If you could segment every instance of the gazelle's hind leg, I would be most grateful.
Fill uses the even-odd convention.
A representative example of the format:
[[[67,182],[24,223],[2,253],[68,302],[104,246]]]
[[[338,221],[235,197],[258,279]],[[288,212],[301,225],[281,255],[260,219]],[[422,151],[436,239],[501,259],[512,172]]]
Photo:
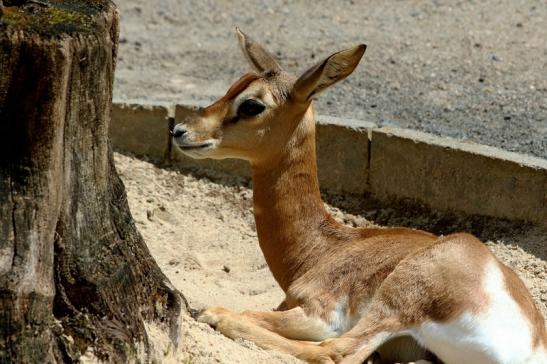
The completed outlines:
[[[404,306],[412,304],[411,300],[398,300],[392,301],[387,304],[382,295],[388,290],[394,289],[405,290],[403,289],[415,290],[415,287],[408,287],[404,285],[391,285],[389,281],[398,275],[391,275],[383,284],[387,282],[387,286],[381,286],[369,304],[367,312],[357,323],[353,328],[338,338],[328,340],[320,345],[328,351],[327,355],[331,357],[336,363],[353,364],[361,364],[383,345],[389,342],[393,339],[402,339],[403,336],[408,336],[412,334],[415,321],[404,315]],[[414,358],[414,360],[424,360],[427,352],[424,350],[423,356]],[[385,363],[380,356],[380,363]],[[425,313],[416,312],[417,315]],[[406,297],[413,297],[410,294]]]
[[[400,336],[402,327],[390,319],[384,321],[380,320],[375,323],[366,319],[360,321],[360,325],[338,338],[327,340],[320,345],[328,351],[323,355],[326,355],[332,359],[335,363],[348,364],[359,364],[364,363],[369,364],[392,364],[393,360],[386,361],[382,356],[377,353],[378,348],[389,340]],[[431,364],[431,362],[423,359],[418,359],[414,364]],[[406,360],[402,363],[408,363]]]
[[[344,356],[339,362],[342,364],[358,364],[362,363],[374,353],[378,347],[389,339],[393,335],[387,332],[380,332],[365,338],[361,345],[355,348],[353,353],[349,355]],[[378,361],[382,359],[380,358]]]
[[[337,363],[354,364],[361,364],[368,358],[383,344],[392,338],[397,336],[401,327],[399,323],[395,320],[389,319],[368,319],[372,316],[367,315],[350,331],[338,338],[327,340],[320,345],[327,350],[327,355]]]

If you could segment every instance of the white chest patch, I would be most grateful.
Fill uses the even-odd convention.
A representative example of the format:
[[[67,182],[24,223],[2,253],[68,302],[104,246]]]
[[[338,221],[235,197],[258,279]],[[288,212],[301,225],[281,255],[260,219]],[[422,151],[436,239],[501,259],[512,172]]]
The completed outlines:
[[[531,328],[516,302],[512,298],[506,288],[503,275],[498,266],[493,261],[486,271],[486,275],[483,286],[489,297],[490,306],[485,312],[478,314],[466,312],[453,321],[446,323],[427,322],[411,332],[416,339],[438,355],[446,364],[459,364],[463,363],[484,364],[532,364],[533,358]]]
[[[348,306],[349,302],[349,298],[347,297],[342,297],[338,300],[334,310],[330,314],[329,326],[331,330],[337,333],[337,336],[339,336],[350,330],[359,320],[361,318],[361,314],[357,315],[350,315]]]

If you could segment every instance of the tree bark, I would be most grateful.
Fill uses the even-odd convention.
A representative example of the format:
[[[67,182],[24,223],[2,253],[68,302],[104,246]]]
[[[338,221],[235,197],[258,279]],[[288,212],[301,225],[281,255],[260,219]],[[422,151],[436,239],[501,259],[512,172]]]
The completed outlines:
[[[74,362],[87,351],[92,350],[95,356],[109,363],[148,362],[149,346],[144,321],[161,322],[169,331],[175,343],[178,335],[177,318],[185,301],[159,269],[136,228],[128,207],[125,189],[115,169],[108,135],[111,111],[112,88],[118,37],[118,12],[110,0],[4,0],[0,0],[0,363],[49,363]]]

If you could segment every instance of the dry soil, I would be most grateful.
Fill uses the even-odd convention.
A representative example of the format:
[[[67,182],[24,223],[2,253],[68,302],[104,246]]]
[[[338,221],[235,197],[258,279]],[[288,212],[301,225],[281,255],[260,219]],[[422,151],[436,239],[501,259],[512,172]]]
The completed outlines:
[[[119,57],[115,83],[115,97],[122,99],[140,99],[175,102],[187,100],[211,100],[223,94],[230,84],[249,68],[239,50],[233,29],[236,25],[265,44],[288,70],[299,73],[332,52],[364,42],[369,45],[364,61],[352,76],[323,95],[318,102],[318,113],[368,120],[378,124],[411,128],[547,158],[547,7],[543,0],[426,1],[368,0],[359,1],[213,0],[118,0],[122,19]],[[198,170],[181,172],[172,168],[117,154],[116,162],[127,188],[132,213],[154,257],[162,269],[195,309],[218,305],[237,310],[275,308],[284,297],[272,277],[259,249],[254,224],[249,183],[210,171]],[[376,224],[420,227],[440,234],[460,230],[470,231],[480,236],[501,260],[516,270],[530,289],[540,309],[547,317],[547,231],[532,226],[465,216],[450,216],[416,206],[387,205],[364,199],[345,196],[325,196],[335,217],[352,226]],[[179,348],[173,348],[161,328],[150,326],[148,330],[156,343],[159,361],[183,363],[297,363],[294,358],[260,349],[250,343],[233,341],[184,315],[181,319],[183,335]]]

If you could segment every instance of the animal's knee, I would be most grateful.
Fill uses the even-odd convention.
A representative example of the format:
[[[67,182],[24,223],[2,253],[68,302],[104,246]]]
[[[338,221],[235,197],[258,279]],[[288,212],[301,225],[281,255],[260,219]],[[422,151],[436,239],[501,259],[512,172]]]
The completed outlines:
[[[346,356],[353,353],[357,349],[358,345],[358,341],[352,338],[345,338],[341,337],[341,338],[328,339],[322,342],[320,345],[325,351],[326,355],[331,358],[335,363],[339,362]]]

